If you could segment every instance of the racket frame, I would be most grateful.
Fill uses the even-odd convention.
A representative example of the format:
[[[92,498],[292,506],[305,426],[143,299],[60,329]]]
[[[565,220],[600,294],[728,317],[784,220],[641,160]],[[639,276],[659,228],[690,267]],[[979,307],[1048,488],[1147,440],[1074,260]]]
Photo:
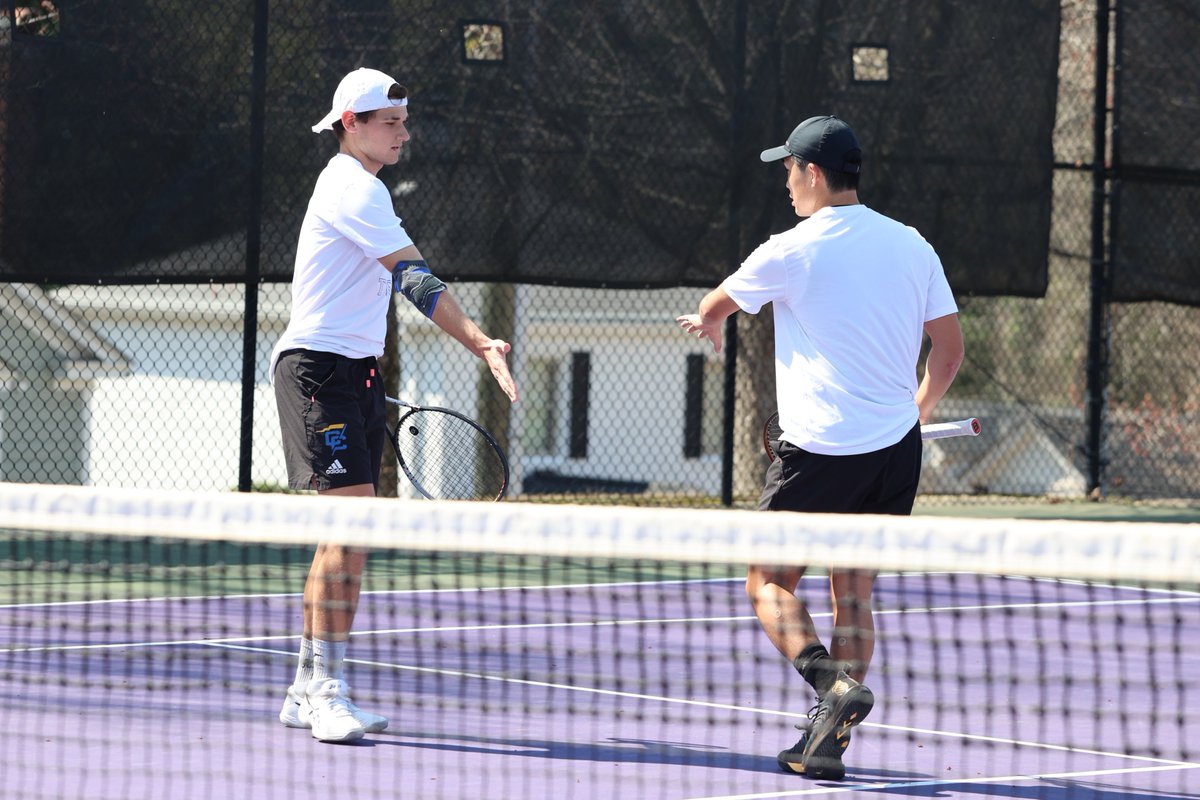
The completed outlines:
[[[492,501],[498,501],[504,498],[509,488],[511,476],[509,463],[506,455],[494,436],[478,423],[465,415],[452,409],[436,406],[424,406],[406,402],[386,395],[385,402],[398,406],[401,410],[395,430],[386,426],[388,437],[400,467],[411,484],[422,497],[432,500],[447,499],[435,497],[417,480],[402,454],[397,439],[398,434],[405,419],[416,412],[432,412],[446,414],[468,424],[481,435],[485,443],[496,455],[502,468],[503,476],[502,484]]]

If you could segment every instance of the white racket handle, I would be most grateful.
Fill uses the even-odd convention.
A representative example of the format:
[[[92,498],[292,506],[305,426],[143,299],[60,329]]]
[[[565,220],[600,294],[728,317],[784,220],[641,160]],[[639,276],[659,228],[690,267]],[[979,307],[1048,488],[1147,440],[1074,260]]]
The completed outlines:
[[[959,421],[928,424],[921,426],[921,436],[923,440],[929,440],[961,436],[978,436],[981,432],[981,426],[977,418],[968,418]]]

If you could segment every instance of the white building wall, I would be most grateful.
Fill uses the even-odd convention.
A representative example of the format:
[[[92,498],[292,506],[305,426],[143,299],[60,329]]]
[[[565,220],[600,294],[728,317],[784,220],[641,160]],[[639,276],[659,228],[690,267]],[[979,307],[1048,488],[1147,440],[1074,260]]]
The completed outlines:
[[[526,475],[539,468],[573,476],[645,482],[656,488],[715,493],[720,485],[718,457],[683,458],[686,356],[709,347],[682,334],[673,320],[697,302],[699,291],[600,293],[545,287],[520,287],[511,365],[520,383],[524,358],[553,356],[560,359],[555,454],[526,454],[519,439],[525,417],[541,399],[526,395],[512,410],[509,452],[516,492]],[[242,287],[153,286],[61,289],[56,299],[71,307],[128,357],[129,375],[94,379],[86,414],[87,427],[85,484],[152,488],[226,490],[237,486],[241,429]],[[479,410],[462,399],[473,397],[481,362],[413,310],[402,310],[401,399],[425,405],[446,405],[475,418]],[[273,393],[266,376],[270,350],[286,323],[290,292],[286,285],[265,285],[260,291],[260,321],[256,352],[252,473],[255,484],[287,484]],[[570,358],[573,352],[591,353],[588,455],[581,459],[568,458]],[[479,286],[451,287],[469,315],[479,318]]]

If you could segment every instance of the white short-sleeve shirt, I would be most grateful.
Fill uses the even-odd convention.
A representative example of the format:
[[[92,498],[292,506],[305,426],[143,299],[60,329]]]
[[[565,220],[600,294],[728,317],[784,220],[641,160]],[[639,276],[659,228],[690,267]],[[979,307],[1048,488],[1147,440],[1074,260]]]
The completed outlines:
[[[270,371],[272,377],[279,354],[288,349],[304,349],[332,352],[356,359],[383,354],[388,304],[392,288],[392,275],[377,259],[413,244],[393,208],[390,194],[384,184],[350,155],[335,154],[319,176],[301,226],[292,285],[292,305],[289,325],[273,350]]]
[[[768,302],[773,304],[778,408],[783,439],[810,452],[832,455],[851,455],[875,451],[899,442],[918,420],[916,370],[925,322],[958,311],[936,251],[915,230],[861,205],[827,207],[758,247],[722,286],[744,312],[757,313]]]

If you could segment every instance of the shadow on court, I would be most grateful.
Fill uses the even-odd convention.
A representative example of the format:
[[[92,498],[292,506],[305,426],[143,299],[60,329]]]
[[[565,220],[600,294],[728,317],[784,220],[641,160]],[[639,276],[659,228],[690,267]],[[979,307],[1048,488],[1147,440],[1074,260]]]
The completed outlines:
[[[423,750],[441,751],[462,754],[512,756],[573,761],[592,761],[609,763],[662,764],[755,772],[781,773],[773,756],[738,753],[714,747],[677,742],[634,739],[610,739],[598,742],[581,741],[577,742],[556,741],[544,739],[456,736],[454,742],[446,741],[444,736],[425,736],[419,733],[406,732],[394,734],[397,739],[376,738],[376,743]],[[389,737],[388,731],[372,736]],[[413,741],[426,737],[431,741]]]
[[[858,770],[851,764],[846,780],[838,782],[805,780],[802,776],[788,776],[779,769],[773,756],[733,752],[722,748],[691,743],[641,739],[612,738],[598,742],[569,742],[530,738],[456,736],[453,742],[439,736],[408,732],[383,732],[347,745],[353,747],[393,747],[466,756],[496,756],[610,764],[653,765],[762,773],[780,776],[782,791],[794,781],[794,791],[843,790],[881,797],[948,798],[1015,798],[1019,800],[1200,800],[1200,794],[1168,790],[1122,788],[1118,785],[1079,781],[1045,780],[1018,786],[968,782],[942,782],[929,773],[880,769]],[[908,780],[917,785],[903,786]],[[653,784],[653,778],[642,777]],[[880,783],[893,784],[881,788]]]
[[[1017,786],[969,783],[939,783],[935,785],[906,787],[889,787],[888,795],[935,798],[942,797],[1017,798],[1029,800],[1200,800],[1200,794],[1138,789],[1131,790],[1115,786],[1081,782],[1049,781]]]

